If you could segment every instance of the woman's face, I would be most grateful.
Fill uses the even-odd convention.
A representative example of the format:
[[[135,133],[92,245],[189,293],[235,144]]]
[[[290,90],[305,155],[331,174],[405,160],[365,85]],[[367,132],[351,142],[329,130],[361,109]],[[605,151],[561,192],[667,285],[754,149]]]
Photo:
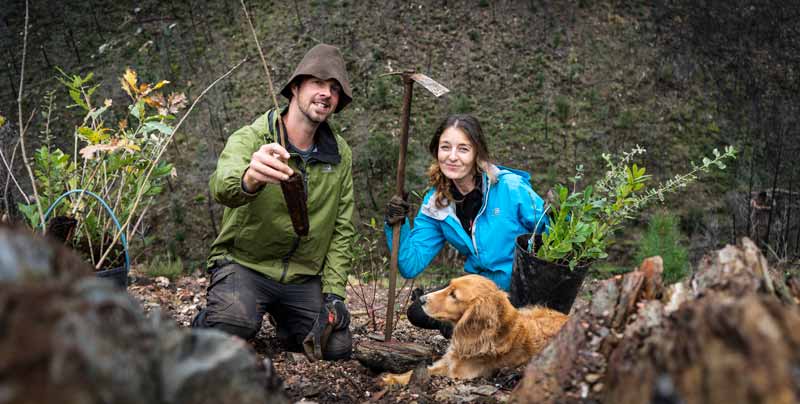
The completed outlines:
[[[475,172],[476,160],[476,150],[466,133],[459,128],[453,127],[449,127],[440,135],[437,157],[440,168],[443,174],[448,178],[454,181],[462,180],[468,177],[472,178]]]

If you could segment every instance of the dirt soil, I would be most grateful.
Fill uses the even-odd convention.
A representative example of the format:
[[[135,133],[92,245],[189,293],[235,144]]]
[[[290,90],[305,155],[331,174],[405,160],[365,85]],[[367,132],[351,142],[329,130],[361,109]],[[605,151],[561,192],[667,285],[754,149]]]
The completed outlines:
[[[379,374],[375,374],[355,360],[332,362],[310,362],[300,353],[280,352],[278,341],[273,327],[265,320],[262,330],[251,343],[258,356],[272,358],[278,373],[282,377],[287,394],[296,402],[339,403],[388,402],[419,403],[487,403],[506,402],[524,371],[524,367],[503,370],[491,378],[482,378],[469,381],[457,381],[444,377],[434,376],[422,382],[412,383],[408,386],[385,386]],[[208,284],[208,277],[199,272],[170,281],[164,277],[151,278],[132,268],[129,292],[139,300],[146,312],[160,311],[172,318],[182,327],[187,327],[198,309],[205,304],[205,290]],[[445,352],[448,341],[436,331],[419,329],[409,324],[405,317],[401,316],[393,334],[394,339],[403,342],[410,342],[433,347],[438,356]],[[352,316],[351,328],[354,335],[354,345],[367,341],[374,330],[370,323],[366,308],[354,295],[353,291],[349,288],[347,304]],[[407,290],[403,290],[399,300],[401,304],[406,303]],[[382,335],[383,324],[378,322],[377,328]],[[385,302],[379,301],[375,307],[385,306]],[[385,292],[376,295],[387,296]]]

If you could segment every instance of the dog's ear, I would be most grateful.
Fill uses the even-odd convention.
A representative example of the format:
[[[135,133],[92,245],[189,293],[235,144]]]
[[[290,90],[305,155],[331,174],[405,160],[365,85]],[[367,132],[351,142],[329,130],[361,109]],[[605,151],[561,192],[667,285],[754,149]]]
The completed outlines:
[[[452,341],[452,347],[460,357],[469,357],[493,353],[495,349],[495,341],[500,322],[504,315],[506,308],[502,300],[502,292],[487,293],[475,299],[455,326]]]

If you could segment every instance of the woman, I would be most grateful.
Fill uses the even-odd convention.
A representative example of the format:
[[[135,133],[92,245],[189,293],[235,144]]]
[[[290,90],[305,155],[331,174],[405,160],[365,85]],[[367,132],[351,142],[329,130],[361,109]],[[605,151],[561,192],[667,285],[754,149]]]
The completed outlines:
[[[490,161],[488,150],[478,120],[470,115],[452,115],[444,120],[430,141],[429,150],[434,160],[428,171],[430,188],[424,197],[412,230],[406,218],[409,204],[395,195],[387,204],[385,229],[389,248],[392,244],[392,224],[402,223],[398,264],[401,275],[406,278],[414,278],[424,270],[447,242],[466,257],[464,272],[478,274],[493,280],[499,288],[508,291],[510,286],[515,240],[518,235],[526,233],[541,233],[548,222],[543,209],[543,200],[534,192],[529,183],[529,173],[494,165]],[[424,314],[416,298],[421,294],[421,289],[414,292],[414,302],[408,309],[409,321],[417,327],[439,329],[447,336],[448,327]]]

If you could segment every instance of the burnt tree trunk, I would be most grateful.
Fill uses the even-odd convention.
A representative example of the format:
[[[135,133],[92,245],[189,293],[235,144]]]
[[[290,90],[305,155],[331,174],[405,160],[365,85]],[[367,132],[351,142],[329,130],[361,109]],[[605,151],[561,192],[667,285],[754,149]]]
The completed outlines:
[[[529,363],[522,381],[514,393],[516,402],[558,403],[573,402],[636,403],[800,403],[800,313],[797,288],[786,284],[780,273],[770,273],[765,259],[753,242],[745,238],[738,247],[728,246],[704,258],[691,281],[664,288],[661,281],[661,259],[657,257],[647,259],[637,271],[605,281],[594,292],[591,304],[573,315],[551,344]]]

